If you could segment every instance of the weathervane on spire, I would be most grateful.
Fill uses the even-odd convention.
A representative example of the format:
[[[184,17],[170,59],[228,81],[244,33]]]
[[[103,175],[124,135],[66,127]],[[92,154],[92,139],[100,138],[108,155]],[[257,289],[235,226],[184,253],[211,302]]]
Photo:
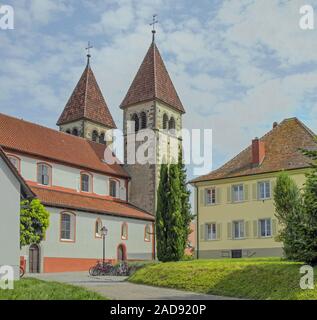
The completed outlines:
[[[90,41],[88,41],[88,45],[85,49],[87,52],[87,64],[89,64],[91,55],[90,53],[90,49],[94,48],[93,47],[90,43]]]
[[[154,14],[153,17],[152,23],[149,25],[153,27],[152,30],[152,35],[153,33],[152,40],[154,43],[155,41],[155,35],[156,33],[155,26],[159,21],[157,19],[157,14]]]

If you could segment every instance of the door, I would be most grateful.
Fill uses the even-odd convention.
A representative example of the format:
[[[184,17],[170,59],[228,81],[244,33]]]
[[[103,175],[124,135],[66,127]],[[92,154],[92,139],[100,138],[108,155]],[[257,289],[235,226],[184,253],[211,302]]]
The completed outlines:
[[[29,272],[32,273],[39,273],[40,271],[40,260],[39,249],[38,245],[34,244],[30,246],[29,251]]]
[[[124,245],[120,244],[117,249],[117,257],[119,261],[125,261],[126,259],[126,249]]]

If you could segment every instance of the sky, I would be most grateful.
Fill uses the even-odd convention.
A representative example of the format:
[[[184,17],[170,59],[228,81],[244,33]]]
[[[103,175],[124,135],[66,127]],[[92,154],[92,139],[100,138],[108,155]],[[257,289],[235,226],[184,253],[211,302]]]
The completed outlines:
[[[15,30],[0,30],[1,49],[0,54],[1,67],[0,80],[0,112],[53,128],[79,78],[86,64],[86,48],[88,40],[93,44],[91,65],[117,126],[122,129],[122,111],[119,107],[151,42],[151,28],[149,24],[154,13],[158,15],[158,21],[156,41],[175,86],[186,110],[182,126],[189,129],[213,129],[213,151],[210,157],[210,167],[205,173],[217,168],[250,144],[253,137],[260,137],[271,129],[274,121],[281,122],[284,118],[297,117],[317,133],[317,30],[302,30],[299,26],[300,15],[299,10],[302,5],[309,4],[317,6],[314,0],[200,0],[195,2],[186,0],[38,0],[5,0],[0,3],[13,6],[15,14]],[[189,166],[189,178],[194,177]]]

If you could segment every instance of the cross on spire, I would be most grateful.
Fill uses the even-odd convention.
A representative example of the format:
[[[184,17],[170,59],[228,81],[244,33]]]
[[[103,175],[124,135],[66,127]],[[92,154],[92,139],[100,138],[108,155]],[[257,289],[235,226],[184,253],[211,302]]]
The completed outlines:
[[[155,42],[155,35],[156,33],[155,26],[159,21],[157,19],[157,14],[154,14],[153,17],[152,23],[149,25],[153,27],[152,30],[152,41]]]
[[[87,52],[87,64],[89,64],[91,55],[90,53],[90,49],[94,48],[93,47],[90,42],[91,41],[88,41],[88,45],[85,49]]]

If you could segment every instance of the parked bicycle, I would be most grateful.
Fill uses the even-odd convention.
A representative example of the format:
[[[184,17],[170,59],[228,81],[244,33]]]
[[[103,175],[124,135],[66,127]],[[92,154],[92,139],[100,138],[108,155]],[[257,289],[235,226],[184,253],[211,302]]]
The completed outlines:
[[[114,274],[117,276],[128,276],[130,274],[130,270],[129,266],[127,262],[121,262],[115,267]]]
[[[92,276],[100,276],[111,275],[115,272],[114,267],[111,263],[108,262],[98,261],[97,264],[89,269],[89,274]]]

